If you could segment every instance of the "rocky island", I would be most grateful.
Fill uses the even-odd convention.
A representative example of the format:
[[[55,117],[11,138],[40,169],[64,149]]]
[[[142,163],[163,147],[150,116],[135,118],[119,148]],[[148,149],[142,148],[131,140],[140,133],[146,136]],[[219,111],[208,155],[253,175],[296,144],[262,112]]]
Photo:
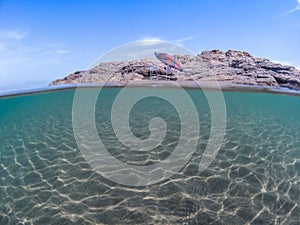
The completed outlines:
[[[178,55],[177,57],[180,61],[182,65],[183,71],[174,70],[172,75],[166,75],[166,65],[153,58],[148,58],[130,61],[110,62],[104,62],[95,67],[85,71],[78,71],[63,78],[52,81],[49,85],[71,84],[80,83],[105,83],[128,84],[136,82],[147,82],[150,78],[150,67],[157,66],[158,80],[171,80],[172,82],[199,81],[208,81],[216,80],[222,83],[230,84],[245,85],[283,87],[289,88],[295,90],[300,90],[300,71],[294,67],[279,64],[264,58],[258,58],[254,57],[247,52],[231,50],[225,52],[218,50],[213,50],[209,51],[205,51],[193,57],[186,55]]]

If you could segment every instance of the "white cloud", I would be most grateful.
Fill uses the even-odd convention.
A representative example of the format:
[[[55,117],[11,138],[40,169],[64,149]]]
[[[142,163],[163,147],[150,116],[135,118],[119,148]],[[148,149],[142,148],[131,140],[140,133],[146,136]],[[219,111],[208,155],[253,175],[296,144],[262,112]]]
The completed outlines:
[[[164,41],[158,38],[145,38],[141,40],[138,40],[136,43],[137,45],[146,46],[154,45],[164,42]]]
[[[64,49],[53,49],[45,52],[48,54],[53,55],[64,55],[72,53],[71,52],[71,51]]]
[[[71,53],[63,44],[53,43],[38,43],[32,44],[30,35],[26,32],[10,31],[0,31],[0,86],[12,84],[18,82],[22,82],[35,81],[43,79],[48,79],[59,71],[59,68],[63,68],[69,53]]]
[[[183,42],[190,41],[191,41],[198,38],[198,36],[190,36],[183,38],[172,41],[170,41],[176,44],[182,45],[185,43]]]
[[[19,40],[23,39],[27,36],[27,32],[11,31],[0,31],[0,39],[12,39]]]
[[[300,0],[297,0],[297,6],[293,9],[287,12],[287,14],[293,13],[300,10]]]
[[[0,31],[0,58],[2,57],[9,56],[18,58],[22,56],[26,58],[33,58],[38,55],[64,55],[72,52],[68,50],[61,44],[57,43],[42,43],[33,45],[26,40],[30,38],[30,35],[27,39],[27,32],[11,31]]]
[[[189,36],[180,39],[172,40],[169,41],[163,40],[159,38],[154,38],[144,37],[143,39],[139,40],[136,41],[136,43],[143,46],[147,46],[159,44],[165,42],[167,42],[172,43],[176,45],[183,46],[184,44],[184,42],[191,41],[199,37],[197,36]]]

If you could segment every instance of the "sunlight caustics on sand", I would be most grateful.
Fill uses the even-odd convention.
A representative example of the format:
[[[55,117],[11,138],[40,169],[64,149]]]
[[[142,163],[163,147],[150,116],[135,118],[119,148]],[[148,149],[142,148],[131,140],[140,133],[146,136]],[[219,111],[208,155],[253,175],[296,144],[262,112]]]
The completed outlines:
[[[177,174],[162,182],[144,187],[133,187],[117,184],[99,175],[85,160],[77,146],[72,127],[72,106],[75,89],[28,95],[20,95],[0,99],[0,224],[119,224],[266,224],[298,224],[300,216],[300,97],[266,93],[232,92],[224,92],[227,115],[227,128],[222,146],[212,164],[205,171],[199,171],[198,166],[204,149],[207,144],[211,127],[209,106],[201,90],[187,90],[199,113],[200,129],[197,148],[188,163]],[[152,151],[131,151],[118,141],[111,124],[110,109],[120,88],[104,88],[95,109],[95,117],[98,134],[108,151],[119,161],[133,165],[151,165],[167,158],[177,144],[180,134],[181,124],[175,108],[167,102],[155,97],[142,100],[132,108],[129,121],[134,135],[139,138],[144,139],[150,136],[148,126],[149,120],[154,117],[160,117],[165,121],[168,128],[165,138],[159,146]],[[114,164],[106,170],[114,170]],[[157,91],[168,91],[161,89]]]

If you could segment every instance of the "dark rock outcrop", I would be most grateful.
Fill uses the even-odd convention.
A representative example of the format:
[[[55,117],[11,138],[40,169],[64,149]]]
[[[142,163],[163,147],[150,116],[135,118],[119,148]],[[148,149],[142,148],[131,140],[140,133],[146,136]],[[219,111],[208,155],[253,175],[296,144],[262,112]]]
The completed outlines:
[[[173,76],[166,76],[166,66],[155,59],[144,59],[131,61],[113,62],[106,62],[86,71],[79,71],[69,75],[67,77],[53,81],[50,85],[66,84],[71,83],[102,83],[106,82],[115,83],[127,83],[135,81],[149,80],[150,68],[156,65],[158,74],[161,79],[167,79],[181,81],[197,80],[206,81],[215,80],[235,84],[240,84],[266,86],[278,86],[285,87],[296,90],[300,90],[300,71],[291,66],[287,66],[272,62],[264,58],[256,58],[246,52],[230,50],[226,52],[218,50],[206,51],[193,57],[186,55],[177,55],[183,67],[183,71],[174,71]]]

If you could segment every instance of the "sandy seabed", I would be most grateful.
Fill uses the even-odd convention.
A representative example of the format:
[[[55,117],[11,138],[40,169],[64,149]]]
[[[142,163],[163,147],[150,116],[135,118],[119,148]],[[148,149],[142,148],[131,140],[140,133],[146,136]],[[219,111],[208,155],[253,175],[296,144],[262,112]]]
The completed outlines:
[[[0,99],[0,123],[1,127],[0,138],[0,224],[178,224],[298,224],[300,216],[300,124],[299,120],[300,104],[300,97],[272,94],[274,89],[270,89],[269,93],[243,92],[235,92],[236,86],[223,93],[227,111],[227,127],[223,144],[217,156],[209,168],[203,171],[198,170],[199,161],[209,138],[210,128],[210,113],[208,105],[204,100],[200,90],[194,89],[187,90],[198,110],[201,127],[197,148],[191,159],[178,174],[162,182],[144,187],[125,186],[117,184],[102,177],[87,163],[79,150],[72,129],[72,102],[75,90],[73,86],[59,90],[43,90],[33,95],[29,92],[19,96],[6,95]],[[166,138],[160,147],[150,152],[139,152],[129,151],[115,138],[109,118],[111,105],[120,88],[104,88],[102,97],[106,99],[105,103],[97,105],[96,120],[98,132],[104,144],[114,157],[124,163],[141,165],[155,163],[166,158],[172,151],[180,134],[180,122],[174,114],[174,109],[158,99],[150,99],[134,109],[132,122],[133,130],[143,138],[148,136],[147,122],[152,116],[159,115],[165,120],[169,128]],[[155,81],[146,85],[157,85]]]

